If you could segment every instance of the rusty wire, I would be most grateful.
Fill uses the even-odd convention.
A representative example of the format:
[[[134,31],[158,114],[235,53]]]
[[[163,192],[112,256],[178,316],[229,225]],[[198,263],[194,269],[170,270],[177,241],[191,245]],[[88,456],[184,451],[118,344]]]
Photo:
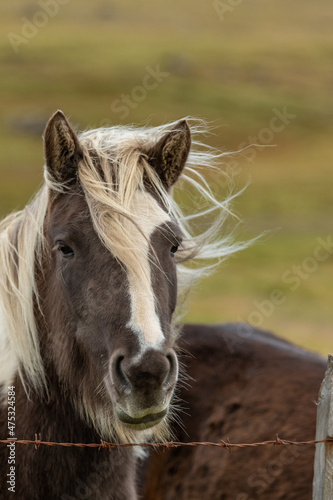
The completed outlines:
[[[328,438],[320,440],[300,441],[293,441],[279,438],[277,434],[275,439],[261,442],[251,443],[230,443],[228,439],[227,441],[222,440],[219,442],[181,442],[173,441],[162,443],[111,443],[103,440],[99,443],[67,443],[42,441],[41,434],[37,438],[37,433],[34,440],[21,440],[10,438],[4,440],[0,440],[0,444],[7,444],[11,443],[27,445],[34,445],[37,450],[41,445],[50,446],[89,448],[107,449],[110,451],[114,448],[125,448],[138,446],[142,447],[163,448],[194,447],[200,446],[224,448],[230,450],[233,448],[249,448],[267,446],[273,446],[280,445],[287,446],[291,445],[296,446],[311,446],[322,443],[333,443],[333,438]]]

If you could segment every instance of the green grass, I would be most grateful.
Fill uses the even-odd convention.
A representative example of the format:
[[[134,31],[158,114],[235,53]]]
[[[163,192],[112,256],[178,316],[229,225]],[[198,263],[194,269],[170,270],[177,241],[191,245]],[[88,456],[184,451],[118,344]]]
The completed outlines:
[[[228,151],[258,141],[262,130],[268,127],[276,109],[287,107],[288,112],[296,115],[285,128],[272,137],[273,147],[247,150],[237,156],[238,184],[240,188],[250,180],[247,190],[235,203],[235,211],[244,221],[238,236],[244,239],[269,231],[261,240],[223,265],[215,275],[203,282],[193,294],[186,318],[193,321],[209,322],[247,320],[256,308],[254,304],[268,299],[275,288],[281,289],[287,298],[260,325],[325,354],[331,350],[332,258],[324,262],[294,291],[282,279],[283,274],[313,254],[317,237],[326,238],[332,231],[332,170],[333,99],[332,90],[333,4],[328,0],[317,3],[307,0],[281,0],[241,2],[222,22],[212,3],[195,0],[162,4],[149,0],[145,2],[73,0],[59,9],[59,13],[26,44],[20,46],[16,55],[7,37],[9,32],[21,33],[23,15],[31,20],[41,5],[34,2],[2,0],[0,8],[0,58],[2,70],[0,93],[2,100],[0,126],[0,216],[24,206],[42,182],[43,151],[40,131],[33,133],[21,125],[28,118],[43,123],[54,110],[62,108],[81,129],[104,123],[160,123],[190,115],[202,117],[216,125],[215,134],[207,139],[213,145]],[[113,102],[143,83],[148,68],[157,67],[169,75],[123,118],[111,108]]]

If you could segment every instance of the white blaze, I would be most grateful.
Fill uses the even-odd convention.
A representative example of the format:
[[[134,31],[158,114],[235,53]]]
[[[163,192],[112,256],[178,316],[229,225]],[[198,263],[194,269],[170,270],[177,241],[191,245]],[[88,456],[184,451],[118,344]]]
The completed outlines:
[[[137,214],[136,221],[138,222],[141,232],[133,225],[133,230],[137,236],[135,237],[137,248],[141,250],[137,254],[140,259],[140,266],[144,273],[150,279],[142,280],[142,273],[135,273],[135,263],[127,267],[128,274],[129,290],[131,305],[131,318],[126,326],[138,335],[141,346],[146,343],[157,345],[164,339],[159,318],[156,312],[155,299],[152,284],[149,255],[149,243],[151,236],[156,229],[164,223],[170,220],[169,216],[158,204],[151,195],[146,192],[137,191],[133,201],[133,213]],[[136,254],[134,251],[132,254],[134,259]]]

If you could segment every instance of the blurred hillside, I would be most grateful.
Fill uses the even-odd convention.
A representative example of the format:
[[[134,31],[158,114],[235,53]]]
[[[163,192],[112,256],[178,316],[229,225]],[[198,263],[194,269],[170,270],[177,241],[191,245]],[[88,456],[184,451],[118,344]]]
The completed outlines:
[[[43,154],[41,136],[47,117],[60,107],[80,129],[122,123],[150,123],[155,125],[190,115],[204,118],[214,124],[216,133],[206,140],[227,152],[256,144],[235,156],[239,188],[251,180],[249,187],[235,203],[235,211],[244,221],[239,231],[241,238],[252,237],[266,230],[274,230],[251,248],[233,258],[195,291],[188,309],[187,320],[209,322],[243,320],[252,322],[325,354],[333,349],[331,325],[333,296],[332,287],[333,265],[329,242],[332,236],[333,126],[333,5],[331,1],[294,0],[201,1],[197,0],[171,1],[163,4],[150,0],[134,3],[129,1],[47,0],[38,2],[2,0],[0,7],[1,112],[0,117],[0,215],[24,206],[42,181]],[[275,289],[280,290],[280,303],[272,293]]]

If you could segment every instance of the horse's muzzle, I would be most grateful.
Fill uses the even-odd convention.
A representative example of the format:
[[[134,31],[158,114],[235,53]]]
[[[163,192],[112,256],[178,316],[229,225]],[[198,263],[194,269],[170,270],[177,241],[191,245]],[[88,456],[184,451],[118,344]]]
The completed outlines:
[[[141,430],[146,429],[152,427],[156,425],[164,419],[168,412],[168,408],[156,413],[148,413],[141,417],[136,418],[132,417],[125,412],[119,407],[117,407],[116,412],[117,416],[122,423],[132,427],[134,429]]]
[[[170,348],[166,354],[155,349],[148,349],[139,359],[128,357],[118,351],[111,357],[110,368],[111,381],[116,403],[116,415],[123,424],[139,429],[149,428],[157,424],[167,415],[169,405],[178,376],[178,364],[175,352]]]

